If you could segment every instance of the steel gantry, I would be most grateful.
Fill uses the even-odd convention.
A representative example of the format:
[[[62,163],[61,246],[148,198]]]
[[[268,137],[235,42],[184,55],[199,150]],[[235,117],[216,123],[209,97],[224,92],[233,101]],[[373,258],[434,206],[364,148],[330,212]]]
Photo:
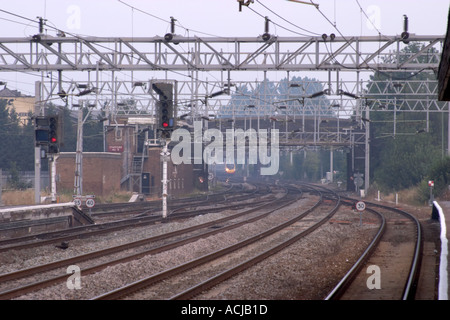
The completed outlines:
[[[184,37],[179,35],[147,37],[108,37],[54,36],[38,34],[31,37],[17,38],[0,38],[0,72],[19,72],[41,74],[41,81],[36,87],[36,103],[35,114],[39,115],[46,102],[61,99],[72,105],[80,104],[77,99],[106,112],[109,124],[114,123],[115,117],[154,117],[155,99],[148,88],[150,79],[175,79],[178,83],[178,115],[186,114],[198,119],[219,118],[229,112],[228,117],[244,118],[244,125],[254,123],[258,129],[261,123],[277,113],[280,142],[289,145],[309,144],[334,146],[342,143],[352,147],[359,143],[363,152],[366,192],[369,185],[369,146],[370,112],[381,111],[397,112],[402,111],[441,112],[448,109],[447,104],[437,103],[437,81],[414,80],[414,74],[437,72],[445,35],[425,36],[410,34],[407,40],[399,36],[385,36],[337,37],[332,34],[319,37],[279,37],[274,35],[253,37]],[[281,71],[291,75],[295,72],[328,72],[328,80],[320,84],[330,97],[326,99],[311,99],[304,86],[303,91],[281,95],[277,83],[269,90],[265,84],[262,92],[248,94],[245,106],[233,103],[233,95],[247,95],[240,88],[255,88],[267,83],[267,73]],[[362,72],[402,72],[407,75],[403,80],[371,81],[364,84],[359,77]],[[248,72],[264,72],[264,80],[243,80]],[[200,80],[203,73],[219,75],[220,80]],[[321,125],[323,119],[331,115],[334,119],[332,126]],[[116,77],[124,72],[130,73],[131,80],[120,80]],[[343,73],[356,75],[354,80],[340,80]],[[349,127],[345,120],[355,116],[356,125]],[[418,49],[413,52],[404,50],[406,46],[416,44]],[[305,125],[305,117],[313,118],[312,126]],[[285,109],[280,108],[280,102],[286,102]],[[336,80],[331,80],[331,73],[336,74]],[[109,72],[110,80],[104,80]],[[219,96],[215,92],[228,93]],[[54,74],[47,79],[49,73]]]
[[[400,53],[405,44],[401,36],[330,37],[325,35],[321,37],[271,37],[265,41],[260,37],[185,37],[174,35],[170,41],[166,41],[164,37],[55,37],[42,34],[27,38],[0,38],[0,71],[85,71],[89,70],[164,71],[221,71],[225,70],[238,71],[291,71],[346,70],[382,70],[386,71],[434,69],[438,68],[444,36],[429,36],[409,35],[408,43],[420,42],[426,44],[416,53]]]

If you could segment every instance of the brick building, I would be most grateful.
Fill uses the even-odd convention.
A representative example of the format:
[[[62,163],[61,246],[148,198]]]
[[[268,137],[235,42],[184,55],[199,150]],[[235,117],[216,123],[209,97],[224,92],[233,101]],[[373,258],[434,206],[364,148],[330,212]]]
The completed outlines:
[[[147,145],[145,141],[152,140],[155,134],[152,130],[148,130],[151,119],[128,118],[106,128],[106,147],[108,152],[121,154],[122,158],[122,177],[120,183],[122,190],[127,190],[142,193],[153,196],[160,196],[162,188],[162,167],[161,154],[162,148],[158,145]],[[168,165],[168,178],[169,182],[168,187],[169,195],[177,196],[192,192],[194,190],[193,177],[193,165],[173,165],[169,160]]]
[[[162,190],[162,175],[161,146],[147,145],[148,138],[152,138],[154,133],[148,130],[149,124],[145,123],[145,119],[125,119],[118,119],[116,124],[105,127],[105,144],[106,152],[83,153],[83,194],[106,195],[114,191],[123,190],[145,194],[149,197],[160,197]],[[190,193],[195,190],[194,181],[194,166],[189,164],[173,165],[169,160],[168,165],[168,190],[169,196],[179,196]],[[61,153],[56,162],[57,174],[57,190],[74,190],[75,152]]]
[[[94,194],[100,196],[104,196],[120,190],[121,169],[121,164],[122,160],[120,155],[114,153],[92,152],[85,152],[83,155],[83,194]],[[74,190],[75,162],[75,152],[66,152],[59,154],[56,161],[57,175],[57,190]]]

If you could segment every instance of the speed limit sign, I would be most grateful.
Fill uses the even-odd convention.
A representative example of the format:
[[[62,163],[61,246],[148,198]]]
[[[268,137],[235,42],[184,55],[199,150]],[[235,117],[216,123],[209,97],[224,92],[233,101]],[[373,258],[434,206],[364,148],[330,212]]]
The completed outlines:
[[[357,205],[355,206],[357,210],[361,212],[365,210],[366,206],[364,202],[363,201],[359,201],[355,204]]]
[[[86,206],[89,208],[91,208],[95,206],[95,200],[93,199],[87,199],[86,202]]]

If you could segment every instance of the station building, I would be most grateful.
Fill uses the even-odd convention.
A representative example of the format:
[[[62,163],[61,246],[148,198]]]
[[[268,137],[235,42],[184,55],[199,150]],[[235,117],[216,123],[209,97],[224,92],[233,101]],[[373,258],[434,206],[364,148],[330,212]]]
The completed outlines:
[[[83,173],[83,194],[106,195],[121,190],[142,194],[149,198],[157,198],[162,196],[162,171],[163,165],[161,153],[163,148],[155,142],[153,130],[149,130],[149,126],[144,119],[123,118],[117,119],[115,123],[105,127],[105,152],[91,152],[83,153],[82,169]],[[195,190],[207,190],[207,179],[198,179],[199,172],[204,173],[202,169],[196,168],[191,164],[183,164],[175,165],[169,160],[167,173],[169,197],[174,196],[180,196],[191,193]],[[63,152],[58,155],[56,162],[57,180],[57,190],[74,190],[76,152]]]

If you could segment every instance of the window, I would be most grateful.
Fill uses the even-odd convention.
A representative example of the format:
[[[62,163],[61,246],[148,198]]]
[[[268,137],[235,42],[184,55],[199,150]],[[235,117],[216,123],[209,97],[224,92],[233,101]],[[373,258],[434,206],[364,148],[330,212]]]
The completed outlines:
[[[122,128],[116,128],[115,131],[115,141],[122,141]]]

